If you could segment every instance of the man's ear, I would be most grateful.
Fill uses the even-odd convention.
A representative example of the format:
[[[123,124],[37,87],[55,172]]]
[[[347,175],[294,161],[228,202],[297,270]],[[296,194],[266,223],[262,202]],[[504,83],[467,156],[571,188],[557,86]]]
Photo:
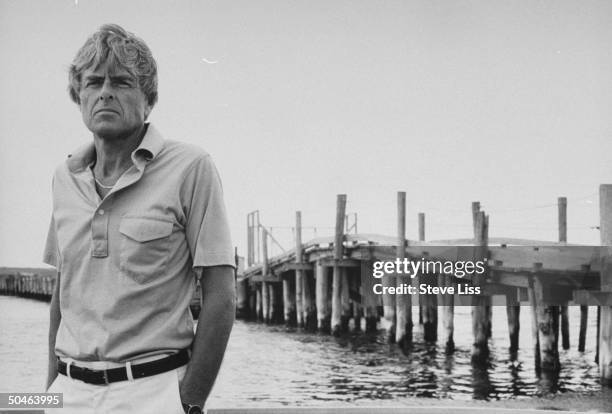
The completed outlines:
[[[145,122],[147,120],[153,108],[152,106],[147,104],[145,108],[144,115]]]

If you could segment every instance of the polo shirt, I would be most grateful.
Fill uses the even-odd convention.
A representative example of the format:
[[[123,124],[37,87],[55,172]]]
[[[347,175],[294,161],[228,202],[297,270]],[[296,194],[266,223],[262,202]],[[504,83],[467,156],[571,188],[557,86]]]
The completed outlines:
[[[140,146],[131,154],[132,163],[105,198],[101,199],[96,191],[92,169],[95,159],[95,147],[92,143],[78,150],[56,169],[53,181],[53,214],[45,248],[44,261],[61,271],[59,294],[61,321],[57,334],[55,351],[58,356],[85,361],[99,360],[121,362],[137,358],[171,352],[191,346],[194,323],[188,306],[195,292],[194,267],[226,265],[234,266],[235,262],[220,178],[209,154],[196,146],[164,139],[153,125],[149,124]]]

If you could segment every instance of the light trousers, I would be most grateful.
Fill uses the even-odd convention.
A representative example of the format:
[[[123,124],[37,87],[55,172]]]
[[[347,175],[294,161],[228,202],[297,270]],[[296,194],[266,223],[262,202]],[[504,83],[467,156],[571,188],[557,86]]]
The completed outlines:
[[[63,393],[63,409],[47,409],[46,413],[70,414],[184,414],[179,392],[179,384],[185,373],[186,365],[164,373],[148,377],[111,383],[107,385],[93,385],[59,374],[47,392]]]

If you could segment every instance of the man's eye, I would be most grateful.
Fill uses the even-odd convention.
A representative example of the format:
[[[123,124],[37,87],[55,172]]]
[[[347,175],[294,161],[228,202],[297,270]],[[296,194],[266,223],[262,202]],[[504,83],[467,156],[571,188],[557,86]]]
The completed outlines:
[[[97,80],[88,80],[85,86],[88,87],[97,86],[101,84],[101,81]]]

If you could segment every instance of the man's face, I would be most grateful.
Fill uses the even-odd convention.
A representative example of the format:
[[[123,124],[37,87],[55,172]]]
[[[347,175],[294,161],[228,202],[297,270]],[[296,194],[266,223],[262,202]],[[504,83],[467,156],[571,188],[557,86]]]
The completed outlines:
[[[105,63],[95,68],[90,68],[83,71],[80,93],[79,91],[81,113],[85,125],[97,136],[104,139],[116,139],[127,138],[142,127],[151,109],[147,102],[144,94],[138,84],[137,79],[123,68]]]

